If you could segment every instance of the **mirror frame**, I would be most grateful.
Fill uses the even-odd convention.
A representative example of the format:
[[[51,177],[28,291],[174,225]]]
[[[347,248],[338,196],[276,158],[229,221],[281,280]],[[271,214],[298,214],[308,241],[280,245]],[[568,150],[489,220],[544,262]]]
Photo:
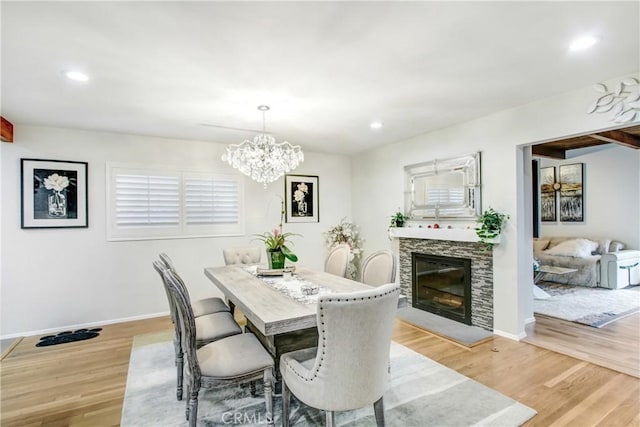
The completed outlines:
[[[481,215],[481,156],[479,151],[472,154],[456,157],[441,159],[435,159],[430,161],[404,166],[405,178],[405,213],[412,219],[466,219],[464,220],[475,219]],[[449,173],[462,173],[463,201],[460,205],[449,205],[448,208],[452,208],[458,212],[455,213],[448,212],[439,205],[420,204],[416,203],[415,190],[415,180]],[[454,188],[460,188],[457,184]]]

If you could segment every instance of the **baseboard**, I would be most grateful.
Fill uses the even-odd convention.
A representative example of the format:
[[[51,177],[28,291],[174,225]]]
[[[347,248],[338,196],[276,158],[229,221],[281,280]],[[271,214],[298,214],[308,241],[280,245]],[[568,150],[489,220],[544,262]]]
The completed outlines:
[[[74,330],[84,328],[89,328],[112,324],[141,320],[165,316],[169,315],[169,311],[165,312],[162,312],[124,318],[114,319],[88,323],[71,325],[62,326],[40,330],[4,335],[0,336],[0,339],[12,339],[30,336],[51,334],[52,333],[65,330]]]
[[[527,336],[526,332],[522,331],[522,332],[516,335],[511,333],[509,333],[495,329],[494,328],[493,333],[496,335],[510,339],[515,341],[519,341],[523,339]]]

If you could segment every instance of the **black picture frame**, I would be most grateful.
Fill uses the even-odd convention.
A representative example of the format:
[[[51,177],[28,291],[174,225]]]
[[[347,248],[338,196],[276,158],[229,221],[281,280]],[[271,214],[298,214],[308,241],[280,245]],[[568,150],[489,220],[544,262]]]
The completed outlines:
[[[583,190],[584,182],[584,163],[575,163],[577,164],[559,165],[559,171],[560,193],[559,210],[560,222],[584,222],[584,216]]]
[[[557,199],[556,192],[554,185],[556,182],[556,167],[544,167],[540,169],[540,218],[541,222],[557,222]]]
[[[88,163],[75,161],[35,159],[22,158],[21,163],[21,228],[25,229],[38,228],[88,228]]]
[[[285,201],[286,223],[300,223],[319,222],[319,177],[311,175],[285,175]]]

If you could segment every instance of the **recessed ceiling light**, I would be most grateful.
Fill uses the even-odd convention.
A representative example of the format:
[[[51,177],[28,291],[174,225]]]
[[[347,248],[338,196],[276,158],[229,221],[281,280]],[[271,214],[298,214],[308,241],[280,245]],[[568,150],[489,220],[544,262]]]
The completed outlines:
[[[587,49],[593,46],[597,41],[596,37],[591,36],[579,37],[581,38],[574,39],[569,48],[572,51],[578,51]]]
[[[82,82],[85,82],[89,80],[89,78],[86,74],[76,71],[68,71],[64,72],[65,76],[71,80]]]
[[[383,124],[380,122],[374,122],[370,123],[370,128],[373,129],[379,129],[383,127]]]

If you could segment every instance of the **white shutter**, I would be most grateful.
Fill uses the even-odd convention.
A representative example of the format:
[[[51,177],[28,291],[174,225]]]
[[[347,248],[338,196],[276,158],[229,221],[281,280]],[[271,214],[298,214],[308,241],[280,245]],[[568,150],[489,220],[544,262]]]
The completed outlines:
[[[115,221],[117,227],[169,226],[180,226],[180,182],[179,177],[173,176],[142,175],[126,174],[122,173],[115,176]]]
[[[116,164],[107,166],[107,240],[127,240],[181,238],[220,236],[231,236],[244,234],[242,177],[238,174],[225,174],[185,172],[170,168],[150,167]]]
[[[192,177],[186,176],[184,180],[185,190],[185,221],[187,225],[218,224],[229,223],[234,224],[239,222],[239,185],[237,179],[233,178],[225,178],[213,176],[209,177]]]

